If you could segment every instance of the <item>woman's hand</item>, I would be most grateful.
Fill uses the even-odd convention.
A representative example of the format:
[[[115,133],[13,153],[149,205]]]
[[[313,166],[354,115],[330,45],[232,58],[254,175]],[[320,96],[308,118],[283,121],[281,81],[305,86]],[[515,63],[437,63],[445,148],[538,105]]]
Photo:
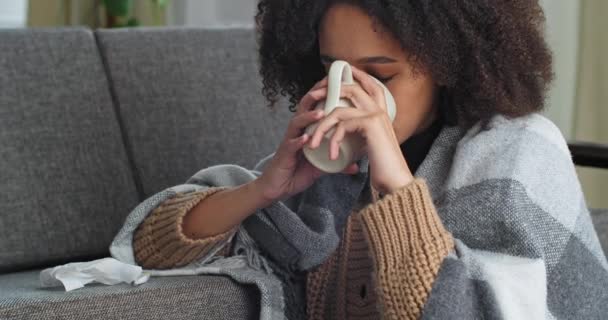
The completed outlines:
[[[307,126],[323,118],[324,114],[322,110],[313,110],[318,101],[325,98],[326,94],[327,77],[315,84],[311,89],[299,102],[296,113],[291,119],[281,143],[272,159],[256,182],[262,191],[263,196],[269,204],[276,200],[297,194],[308,188],[317,179],[325,173],[308,162],[304,156],[301,149],[310,140],[310,136],[303,131]],[[342,172],[353,175],[358,172],[357,164],[352,164]]]
[[[376,83],[368,74],[352,66],[353,77],[360,84],[348,85],[343,85],[340,91],[341,98],[349,99],[356,108],[336,108],[322,120],[312,136],[309,143],[311,148],[319,147],[322,137],[335,126],[335,131],[330,141],[330,159],[336,159],[338,155],[339,145],[347,133],[358,133],[365,139],[365,148],[370,164],[371,182],[374,188],[383,194],[387,194],[410,183],[414,178],[403,156],[390,119],[387,113],[383,88]],[[327,94],[326,85],[318,88],[313,88],[310,94],[314,96]]]

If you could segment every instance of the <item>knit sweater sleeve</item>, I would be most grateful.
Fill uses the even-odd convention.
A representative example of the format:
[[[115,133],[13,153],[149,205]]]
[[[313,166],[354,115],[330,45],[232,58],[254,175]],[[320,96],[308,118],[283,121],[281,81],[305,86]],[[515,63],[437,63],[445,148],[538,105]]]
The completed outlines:
[[[236,231],[237,227],[220,234],[202,239],[192,239],[183,233],[182,226],[183,218],[194,206],[207,197],[226,188],[221,186],[187,193],[179,193],[175,196],[164,201],[145,218],[135,231],[133,239],[133,249],[136,262],[144,268],[149,269],[165,269],[183,266],[193,261],[213,255],[227,255],[230,246],[226,245]]]
[[[387,195],[364,208],[361,213],[365,234],[368,240],[375,266],[377,286],[383,317],[389,319],[415,319],[419,317],[430,292],[443,260],[454,247],[453,237],[444,227],[437,213],[424,179],[417,179],[408,185]]]

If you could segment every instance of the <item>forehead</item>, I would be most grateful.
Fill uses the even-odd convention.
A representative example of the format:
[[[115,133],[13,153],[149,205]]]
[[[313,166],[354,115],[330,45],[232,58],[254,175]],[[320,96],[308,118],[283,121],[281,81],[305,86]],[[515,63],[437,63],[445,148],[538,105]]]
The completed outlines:
[[[321,53],[331,55],[341,59],[350,60],[365,56],[386,55],[390,55],[398,58],[403,55],[399,42],[385,29],[380,24],[375,22],[370,16],[358,7],[347,4],[335,4],[328,9],[322,19],[319,28],[319,45]]]

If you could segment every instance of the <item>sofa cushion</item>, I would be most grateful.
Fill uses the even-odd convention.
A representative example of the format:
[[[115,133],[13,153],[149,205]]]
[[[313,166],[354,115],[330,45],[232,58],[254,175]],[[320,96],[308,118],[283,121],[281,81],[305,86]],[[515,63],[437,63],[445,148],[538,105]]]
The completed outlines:
[[[0,235],[0,273],[30,267],[59,264],[69,261],[93,259],[109,255],[108,246],[129,212],[139,201],[129,166],[100,57],[91,31],[83,29],[22,29],[0,31]]]
[[[259,290],[254,286],[243,286],[224,276],[185,276],[151,277],[149,281],[138,286],[123,283],[110,286],[96,283],[68,292],[62,287],[39,288],[39,269],[11,274],[0,275],[0,319],[121,319],[231,319],[259,319]]]
[[[277,112],[271,111],[261,93],[261,81],[258,74],[256,44],[253,30],[234,29],[162,28],[140,28],[116,30],[98,30],[97,35],[100,49],[107,64],[112,85],[126,131],[145,196],[149,196],[167,187],[182,183],[200,169],[216,164],[231,163],[251,168],[257,160],[274,151],[282,136],[291,114],[284,103],[277,107]]]

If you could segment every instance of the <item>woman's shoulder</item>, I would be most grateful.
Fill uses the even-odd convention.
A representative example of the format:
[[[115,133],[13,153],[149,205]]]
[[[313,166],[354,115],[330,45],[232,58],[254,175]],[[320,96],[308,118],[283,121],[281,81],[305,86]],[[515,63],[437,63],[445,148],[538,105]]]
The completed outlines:
[[[516,174],[544,168],[544,173],[556,173],[573,170],[571,155],[564,137],[558,127],[550,120],[537,112],[523,117],[515,118],[510,118],[500,115],[493,117],[485,128],[477,125],[466,131],[457,143],[454,155],[455,164],[462,166],[461,170],[473,170],[478,174],[486,173],[491,175],[491,171],[501,171],[500,175],[512,173]]]
[[[457,143],[454,153],[447,187],[452,190],[475,185],[500,186],[495,190],[502,190],[502,194],[519,193],[523,192],[542,206],[549,207],[563,206],[572,209],[579,209],[584,201],[580,185],[565,138],[555,124],[541,114],[535,113],[527,116],[516,118],[507,118],[503,116],[496,116],[492,118],[486,130],[481,130],[480,126],[473,127],[465,133]]]
[[[569,152],[565,138],[559,128],[550,120],[540,113],[533,113],[529,115],[515,118],[509,118],[502,115],[496,115],[489,122],[486,128],[482,128],[481,124],[478,124],[469,129],[459,142],[459,148],[465,148],[469,151],[481,152],[500,151],[501,153],[515,151],[511,148],[516,148],[520,151],[528,149],[543,148],[550,148],[569,157]]]

